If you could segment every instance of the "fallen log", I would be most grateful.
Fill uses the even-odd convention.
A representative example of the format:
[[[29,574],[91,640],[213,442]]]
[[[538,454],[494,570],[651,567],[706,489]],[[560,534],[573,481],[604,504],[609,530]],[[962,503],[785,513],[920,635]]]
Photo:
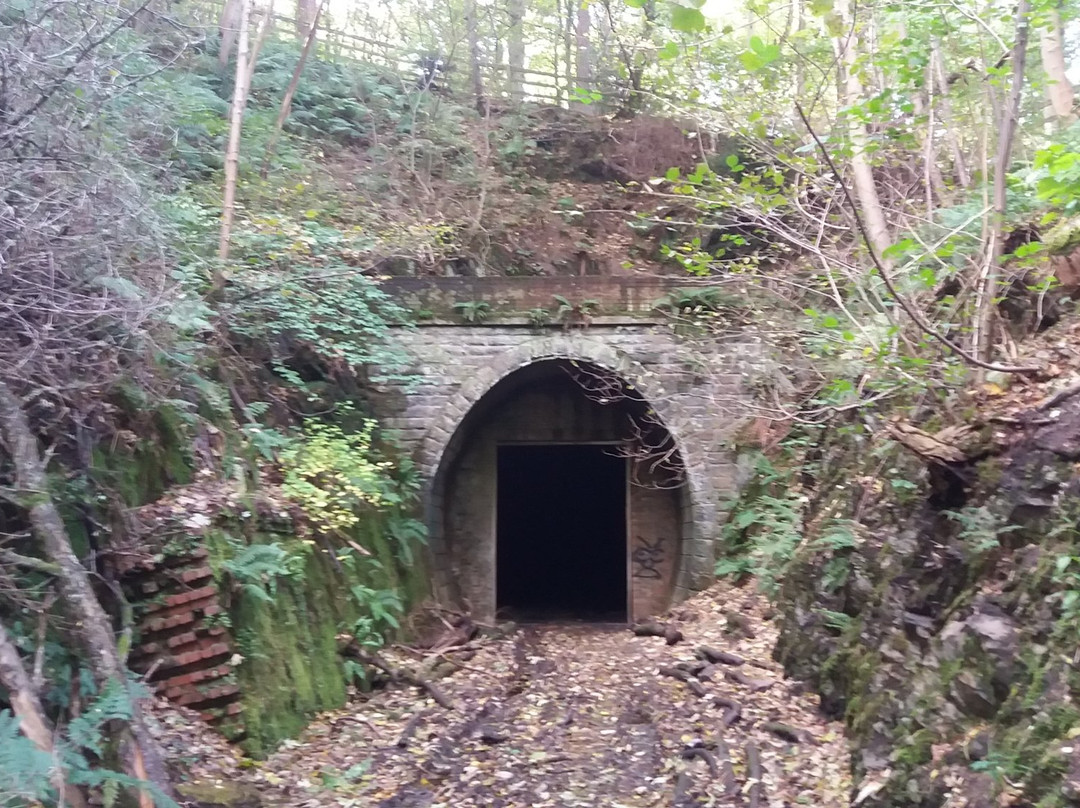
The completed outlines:
[[[682,632],[673,623],[664,623],[657,621],[647,621],[647,622],[635,625],[631,630],[635,636],[651,636],[662,637],[669,646],[676,644],[684,639]]]
[[[479,731],[477,735],[478,739],[487,746],[500,744],[510,739],[509,734],[500,731],[489,725],[485,725]]]
[[[734,611],[728,611],[726,614],[726,621],[725,634],[739,638],[752,639],[756,638],[756,633],[753,628],[753,622],[746,616]]]
[[[689,675],[697,677],[705,668],[709,667],[708,663],[698,660],[696,661],[682,661],[675,663],[674,667],[687,672]]]
[[[729,727],[740,720],[742,708],[739,703],[731,699],[720,696],[716,696],[713,701],[716,706],[723,707],[725,711],[722,720],[723,725],[725,728]]]
[[[697,759],[703,760],[706,764],[711,778],[715,780],[721,775],[716,761],[711,753],[703,747],[697,746],[689,746],[682,750],[680,757],[686,761]]]
[[[740,671],[726,671],[724,675],[727,680],[750,688],[752,692],[762,692],[769,689],[775,682],[770,679],[752,679],[748,677]]]
[[[674,789],[673,802],[673,808],[682,808],[687,793],[692,783],[692,778],[685,772],[680,772],[676,778]]]
[[[657,621],[648,621],[648,622],[637,624],[630,629],[635,636],[651,636],[664,637],[667,629],[667,624],[661,623]]]
[[[664,638],[667,645],[671,647],[684,639],[682,632],[673,624],[668,624],[664,633]]]
[[[740,666],[744,664],[745,660],[741,657],[707,646],[700,646],[696,649],[695,654],[698,658],[714,664],[723,664],[731,666]]]
[[[715,743],[717,756],[719,759],[719,765],[720,773],[719,778],[721,782],[724,796],[731,797],[738,793],[739,787],[736,777],[728,746],[722,739],[717,739]]]
[[[811,741],[812,737],[805,731],[781,722],[770,721],[762,724],[762,729],[778,737],[791,743],[800,743]]]
[[[751,743],[746,746],[746,760],[748,779],[748,808],[759,808],[765,796],[760,751],[756,745]]]
[[[363,649],[356,641],[352,640],[339,651],[341,655],[355,659],[364,664],[382,671],[388,675],[392,681],[402,681],[414,686],[425,692],[438,704],[448,710],[455,710],[454,705],[449,699],[437,686],[408,669],[395,667],[376,652]]]
[[[660,675],[671,677],[683,682],[696,696],[701,697],[706,696],[706,691],[703,685],[693,677],[686,670],[676,667],[666,666],[662,666],[657,670]]]

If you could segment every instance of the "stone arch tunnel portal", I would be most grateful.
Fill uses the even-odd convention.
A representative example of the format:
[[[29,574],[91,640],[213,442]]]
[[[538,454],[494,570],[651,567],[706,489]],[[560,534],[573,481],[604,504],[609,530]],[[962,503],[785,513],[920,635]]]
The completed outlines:
[[[681,572],[683,545],[690,505],[680,449],[652,405],[628,381],[609,369],[581,361],[552,358],[532,362],[505,375],[475,402],[458,425],[439,459],[429,502],[429,526],[450,594],[481,616],[504,616],[516,619],[576,619],[622,621],[660,612],[669,606]]]

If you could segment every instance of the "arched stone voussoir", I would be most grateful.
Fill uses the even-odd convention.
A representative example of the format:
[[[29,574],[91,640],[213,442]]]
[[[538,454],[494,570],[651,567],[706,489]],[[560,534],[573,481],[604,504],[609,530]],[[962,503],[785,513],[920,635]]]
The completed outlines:
[[[421,470],[430,482],[438,472],[447,450],[469,412],[501,381],[517,371],[539,362],[560,360],[575,361],[593,365],[613,373],[635,388],[657,413],[677,443],[681,445],[678,425],[666,416],[658,381],[654,380],[644,366],[626,353],[604,341],[581,335],[569,334],[556,337],[534,338],[500,355],[474,373],[449,400],[440,415],[430,426],[421,442],[418,459]]]

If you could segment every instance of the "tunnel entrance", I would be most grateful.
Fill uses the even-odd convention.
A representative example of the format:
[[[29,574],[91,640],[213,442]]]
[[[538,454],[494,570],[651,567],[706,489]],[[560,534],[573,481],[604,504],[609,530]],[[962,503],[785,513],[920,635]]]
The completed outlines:
[[[496,600],[499,611],[518,620],[571,619],[623,621],[627,619],[627,460],[614,452],[615,446],[600,444],[567,444],[559,445],[501,445],[497,447],[496,548]]]

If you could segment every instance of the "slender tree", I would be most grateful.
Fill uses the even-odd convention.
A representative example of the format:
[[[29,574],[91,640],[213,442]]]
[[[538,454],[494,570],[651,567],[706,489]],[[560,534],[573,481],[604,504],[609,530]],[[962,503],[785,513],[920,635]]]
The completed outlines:
[[[249,29],[253,0],[243,0],[240,19],[236,66],[233,96],[230,111],[230,124],[225,159],[225,174],[221,225],[218,253],[219,260],[227,260],[235,211],[235,198],[239,169],[239,152],[244,112],[251,75],[249,63]],[[226,280],[220,268],[215,274],[213,281],[214,292],[219,294]]]
[[[75,553],[61,515],[49,491],[45,462],[20,401],[4,381],[0,380],[0,436],[14,469],[15,479],[14,501],[26,509],[33,532],[45,555],[57,568],[57,585],[82,646],[87,664],[100,689],[110,682],[118,682],[127,689],[127,670],[118,648],[110,620],[95,595],[88,572]],[[167,793],[171,793],[171,784],[160,749],[146,726],[138,699],[132,699],[132,718],[129,724],[131,739],[126,764],[132,776],[151,781]]]
[[[880,199],[868,151],[869,141],[865,124],[859,116],[853,114],[848,116],[848,126],[847,131],[852,150],[850,161],[855,192],[874,250],[882,257],[893,242]],[[853,8],[845,3],[844,32],[835,45],[841,56],[839,64],[842,74],[840,84],[844,106],[850,109],[863,103],[864,91],[858,67],[859,53],[859,27]]]
[[[52,731],[41,703],[37,688],[23,664],[20,654],[2,622],[0,622],[0,682],[7,691],[14,714],[19,718],[21,731],[38,749],[50,755],[54,754]],[[58,792],[63,795],[63,801],[74,808],[84,808],[87,804],[85,797],[78,788],[65,782],[63,770],[57,762],[50,776]]]
[[[318,0],[297,0],[296,4],[295,31],[297,39],[301,42],[305,42],[312,27],[315,23],[321,11],[322,3]]]
[[[225,0],[219,22],[219,51],[218,58],[219,68],[224,71],[232,55],[232,51],[236,43],[244,8],[249,0]]]
[[[1068,77],[1063,43],[1064,37],[1060,11],[1058,7],[1051,7],[1046,13],[1048,18],[1044,27],[1040,29],[1040,47],[1049,105],[1048,109],[1049,117],[1060,127],[1076,121],[1074,88]]]
[[[481,69],[481,58],[478,10],[476,0],[465,0],[465,22],[468,47],[469,68],[470,82],[477,110],[483,115],[487,113],[487,103]]]
[[[983,261],[976,287],[976,306],[973,343],[976,357],[988,362],[991,355],[994,317],[1001,258],[1004,252],[1006,207],[1007,203],[1007,178],[1011,163],[1013,143],[1019,118],[1021,98],[1024,82],[1031,9],[1030,0],[1019,0],[1016,12],[1015,37],[1011,57],[1012,74],[1010,90],[999,122],[997,147],[993,167],[993,190],[992,205]]]
[[[587,92],[595,89],[594,71],[595,67],[595,55],[591,35],[591,14],[586,0],[582,0],[577,4],[575,22],[576,74],[576,85]],[[595,105],[585,104],[585,110],[591,112],[598,113],[599,109]]]
[[[300,55],[285,93],[282,102],[273,130],[267,144],[260,172],[260,176],[264,179],[268,177],[270,164],[278,140],[291,110],[291,106],[311,49],[316,37],[319,19],[327,0],[319,0],[316,6],[314,14],[310,21],[309,26]]]
[[[524,93],[525,42],[524,27],[525,5],[524,0],[507,0],[506,10],[509,23],[507,39],[508,73],[507,88],[511,99],[519,99],[523,97]]]

